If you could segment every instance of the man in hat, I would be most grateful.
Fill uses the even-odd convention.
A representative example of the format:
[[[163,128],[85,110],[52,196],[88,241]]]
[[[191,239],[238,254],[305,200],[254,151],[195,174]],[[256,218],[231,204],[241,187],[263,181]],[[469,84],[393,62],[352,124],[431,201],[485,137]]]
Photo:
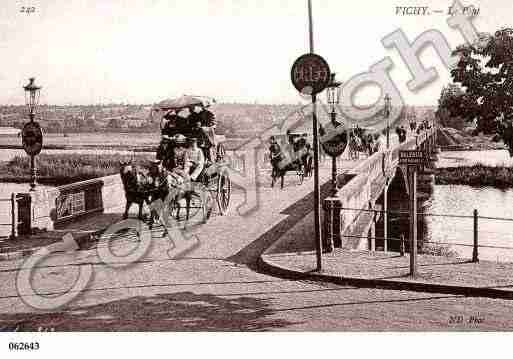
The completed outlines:
[[[201,107],[201,111],[199,113],[199,117],[201,121],[201,125],[204,127],[211,127],[215,128],[217,123],[216,119],[214,114],[205,107]]]
[[[174,161],[174,143],[172,138],[166,135],[161,135],[161,139],[156,155],[157,160],[161,161],[164,168],[168,170],[172,170],[175,166]]]
[[[191,165],[187,157],[187,140],[185,136],[181,134],[176,134],[173,139],[174,145],[174,163],[175,165],[171,172],[173,179],[173,183],[178,185],[182,183],[189,178],[189,174]]]
[[[187,121],[188,127],[194,127],[197,122],[200,122],[201,124],[201,117],[199,113],[197,111],[197,106],[191,106],[188,108],[189,112],[189,116],[188,114]]]
[[[161,127],[161,134],[167,136],[171,137],[175,135],[177,132],[177,127],[180,120],[180,118],[177,113],[176,111],[169,111],[163,118]]]
[[[198,140],[197,143],[198,147],[203,150],[204,157],[210,161],[211,161],[213,157],[210,152],[212,147],[214,147],[214,143],[212,138],[210,138],[209,133],[205,130],[206,128],[201,126],[201,122],[199,120],[191,125],[191,138],[195,138]]]

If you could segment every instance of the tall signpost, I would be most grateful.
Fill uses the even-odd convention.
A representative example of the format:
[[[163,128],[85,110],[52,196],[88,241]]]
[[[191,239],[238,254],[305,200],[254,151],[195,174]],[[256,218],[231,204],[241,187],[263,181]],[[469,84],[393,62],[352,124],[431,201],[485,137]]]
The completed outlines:
[[[422,170],[428,161],[428,157],[422,150],[404,150],[399,152],[399,166],[401,166],[403,173],[407,173],[407,178],[409,193],[409,202],[410,228],[409,232],[410,254],[410,274],[413,278],[417,273],[417,172]]]
[[[387,128],[386,129],[386,151],[383,158],[383,171],[386,178],[384,194],[384,251],[387,252],[388,250],[388,245],[387,241],[388,237],[388,189],[390,181],[391,176],[388,170],[391,166],[390,165],[390,126],[391,104],[391,99],[387,92],[384,98],[385,103],[384,114],[385,115]],[[384,168],[387,167],[387,169]]]
[[[328,155],[332,157],[332,183],[333,187],[332,192],[332,196],[336,196],[338,191],[337,186],[337,157],[341,155],[344,151],[348,142],[347,133],[342,134],[331,135],[328,141],[322,141],[322,145],[323,149]],[[327,88],[327,101],[331,108],[331,121],[334,132],[342,124],[336,121],[336,106],[339,102],[341,90],[340,85],[343,83],[335,81],[335,73],[330,74],[330,82]]]
[[[313,134],[314,164],[314,220],[315,240],[317,264],[317,270],[322,270],[322,245],[321,238],[320,207],[319,165],[319,151],[318,124],[316,110],[316,95],[324,90],[329,84],[331,74],[328,63],[320,56],[314,53],[313,30],[312,7],[311,0],[308,0],[309,28],[309,32],[310,52],[299,57],[292,66],[291,75],[291,79],[294,86],[300,93],[311,96],[312,104]]]

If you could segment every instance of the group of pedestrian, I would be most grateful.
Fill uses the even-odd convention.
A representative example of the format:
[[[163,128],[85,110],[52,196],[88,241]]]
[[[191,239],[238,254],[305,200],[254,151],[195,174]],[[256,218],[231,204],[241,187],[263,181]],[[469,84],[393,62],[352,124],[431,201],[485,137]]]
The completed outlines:
[[[375,153],[379,151],[383,146],[382,141],[382,136],[378,133],[373,133],[375,134],[368,133],[365,139],[365,146],[369,155],[370,156]]]
[[[422,131],[431,129],[431,125],[429,121],[427,120],[423,120],[417,128],[416,133],[419,134],[422,132]]]
[[[396,127],[396,133],[398,137],[399,143],[402,143],[406,141],[406,138],[407,132],[403,125],[399,125],[401,126]]]

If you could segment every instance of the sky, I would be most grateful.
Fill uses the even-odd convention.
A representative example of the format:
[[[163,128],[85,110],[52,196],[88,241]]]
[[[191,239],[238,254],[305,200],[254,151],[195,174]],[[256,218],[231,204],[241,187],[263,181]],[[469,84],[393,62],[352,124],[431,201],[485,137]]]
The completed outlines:
[[[42,87],[40,103],[55,104],[130,103],[152,103],[184,94],[212,96],[221,102],[296,103],[301,100],[290,81],[290,68],[296,58],[309,51],[307,0],[22,0],[2,0],[0,7],[0,104],[20,104],[24,102],[23,87],[33,75]],[[411,41],[425,31],[435,29],[444,34],[452,48],[464,42],[462,35],[447,25],[448,14],[444,13],[424,17],[396,15],[396,6],[427,6],[431,8],[447,10],[452,0],[352,0],[312,0],[313,8],[315,52],[324,57],[341,82],[367,69],[388,55],[395,64],[390,73],[406,103],[418,105],[435,104],[442,88],[449,80],[449,73],[432,48],[423,49],[421,57],[426,67],[434,66],[439,74],[439,79],[416,93],[409,91],[405,85],[410,78],[409,71],[396,50],[384,48],[380,39],[400,28]],[[480,32],[492,32],[513,22],[511,0],[489,0],[470,3],[481,11],[473,23]],[[355,100],[359,105],[372,104],[380,94],[379,89],[371,87],[359,93]],[[31,14],[21,13],[21,6],[33,6],[36,10]]]

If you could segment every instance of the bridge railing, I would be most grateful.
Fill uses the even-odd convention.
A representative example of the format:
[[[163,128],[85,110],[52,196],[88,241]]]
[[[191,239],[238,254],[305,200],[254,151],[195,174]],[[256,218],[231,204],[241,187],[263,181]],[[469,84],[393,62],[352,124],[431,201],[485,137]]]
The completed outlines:
[[[18,194],[27,200],[18,203],[20,215],[23,224],[19,232],[30,233],[32,229],[53,230],[55,226],[62,223],[69,222],[92,213],[115,209],[124,207],[125,201],[125,196],[121,179],[119,175],[108,176],[79,182],[53,188],[37,190],[34,192]]]
[[[364,210],[370,209],[372,196],[372,184],[378,179],[383,178],[383,160],[384,152],[380,151],[372,155],[355,167],[352,171],[356,175],[346,184],[339,191],[337,197],[325,199],[330,203],[325,204],[325,208],[329,208],[336,213],[331,213],[326,216],[326,225],[333,227],[333,223],[337,223],[339,233],[334,235],[344,235],[357,221],[362,211],[342,211],[333,209],[344,207],[351,208],[360,208]],[[434,130],[425,131],[420,134],[410,138],[404,142],[393,147],[390,154],[391,158],[392,166],[397,166],[399,157],[400,150],[414,149],[428,139],[433,133]],[[331,228],[327,233],[333,234],[335,229]]]

